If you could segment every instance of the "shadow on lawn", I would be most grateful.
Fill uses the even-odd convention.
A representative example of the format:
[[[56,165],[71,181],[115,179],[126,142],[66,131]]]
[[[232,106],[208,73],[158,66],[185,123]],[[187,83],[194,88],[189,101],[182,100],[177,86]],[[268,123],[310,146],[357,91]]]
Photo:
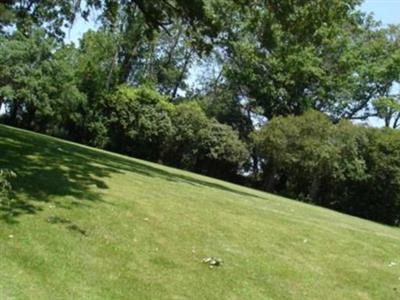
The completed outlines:
[[[90,202],[104,202],[98,189],[108,189],[103,179],[108,177],[113,173],[118,173],[122,171],[128,171],[151,177],[160,177],[169,181],[182,182],[204,188],[212,188],[222,190],[249,197],[258,197],[255,195],[239,191],[219,184],[163,170],[146,164],[99,152],[69,144],[58,142],[50,138],[21,131],[15,131],[0,125],[0,168],[8,168],[14,171],[18,176],[12,182],[15,193],[15,200],[10,208],[0,207],[0,214],[3,220],[10,222],[16,222],[15,218],[21,214],[36,213],[41,207],[40,203],[53,203],[60,207],[69,208],[75,206],[86,205]],[[57,196],[71,196],[70,200],[57,203]]]

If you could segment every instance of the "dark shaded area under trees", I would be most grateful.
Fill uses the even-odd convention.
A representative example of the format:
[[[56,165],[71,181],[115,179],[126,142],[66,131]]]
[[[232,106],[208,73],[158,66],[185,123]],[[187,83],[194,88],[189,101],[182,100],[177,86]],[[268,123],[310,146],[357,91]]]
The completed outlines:
[[[371,17],[357,11],[358,0],[269,1],[213,0],[104,1],[100,0],[72,1],[16,1],[11,0],[0,3],[0,109],[5,109],[0,121],[8,124],[231,181],[260,188],[384,223],[398,225],[400,221],[400,155],[399,134],[396,128],[400,126],[400,99],[395,88],[400,79],[400,27],[393,25],[383,28]],[[72,26],[78,15],[87,18],[95,10],[101,25],[98,30],[85,33],[78,46],[63,43],[64,29]],[[376,129],[353,125],[352,120],[367,120],[372,117],[380,118],[387,129]],[[192,87],[189,78],[195,68],[201,79]],[[207,64],[209,69],[199,68]]]

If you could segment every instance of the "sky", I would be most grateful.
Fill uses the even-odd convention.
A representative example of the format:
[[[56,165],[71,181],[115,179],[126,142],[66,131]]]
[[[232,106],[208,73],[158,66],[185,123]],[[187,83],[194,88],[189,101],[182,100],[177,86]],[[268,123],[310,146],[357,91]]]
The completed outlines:
[[[376,19],[381,21],[384,25],[391,24],[400,23],[400,0],[365,0],[361,7],[361,10],[368,13],[373,13]]]
[[[92,14],[88,17],[88,21],[86,21],[80,16],[77,17],[72,28],[67,30],[66,32],[65,41],[67,43],[73,42],[77,44],[78,44],[79,40],[85,32],[91,29],[95,30],[98,25],[96,21],[96,17]]]

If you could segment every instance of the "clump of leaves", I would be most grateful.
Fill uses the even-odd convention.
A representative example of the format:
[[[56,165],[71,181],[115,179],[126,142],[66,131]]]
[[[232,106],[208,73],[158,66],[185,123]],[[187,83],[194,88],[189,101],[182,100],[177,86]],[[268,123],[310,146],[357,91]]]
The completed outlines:
[[[203,258],[202,262],[209,265],[210,268],[218,267],[222,265],[222,260],[218,258],[214,257],[207,257]]]
[[[13,171],[9,170],[0,169],[0,206],[10,211],[12,207],[14,200],[12,196],[12,186],[9,180],[9,179],[17,177],[16,176],[16,175]]]

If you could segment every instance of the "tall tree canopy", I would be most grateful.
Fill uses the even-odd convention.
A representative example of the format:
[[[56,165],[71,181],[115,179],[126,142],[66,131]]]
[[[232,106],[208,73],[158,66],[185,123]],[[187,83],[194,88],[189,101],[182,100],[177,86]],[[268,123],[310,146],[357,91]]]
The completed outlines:
[[[71,123],[79,122],[78,106],[84,104],[86,97],[78,89],[75,73],[71,65],[66,49],[55,50],[56,40],[47,38],[43,30],[35,30],[27,37],[19,32],[15,33],[11,39],[0,37],[0,107],[5,103],[8,113],[7,118],[9,123],[41,131],[56,133],[66,130]]]
[[[7,26],[14,26],[22,33],[29,34],[35,26],[39,26],[47,30],[47,32],[56,37],[61,38],[65,35],[63,29],[72,24],[76,16],[80,11],[81,0],[63,0],[59,1],[47,0],[4,0],[0,5],[0,32],[6,29]]]
[[[229,12],[239,19],[234,25],[228,23],[227,38],[222,41],[226,57],[224,68],[227,79],[242,96],[254,100],[264,111],[264,115],[268,118],[278,115],[300,114],[310,108],[340,114],[353,100],[350,94],[353,87],[354,70],[360,63],[357,49],[361,46],[353,37],[362,34],[363,26],[363,18],[356,12],[355,8],[359,1],[254,1],[243,13]]]

